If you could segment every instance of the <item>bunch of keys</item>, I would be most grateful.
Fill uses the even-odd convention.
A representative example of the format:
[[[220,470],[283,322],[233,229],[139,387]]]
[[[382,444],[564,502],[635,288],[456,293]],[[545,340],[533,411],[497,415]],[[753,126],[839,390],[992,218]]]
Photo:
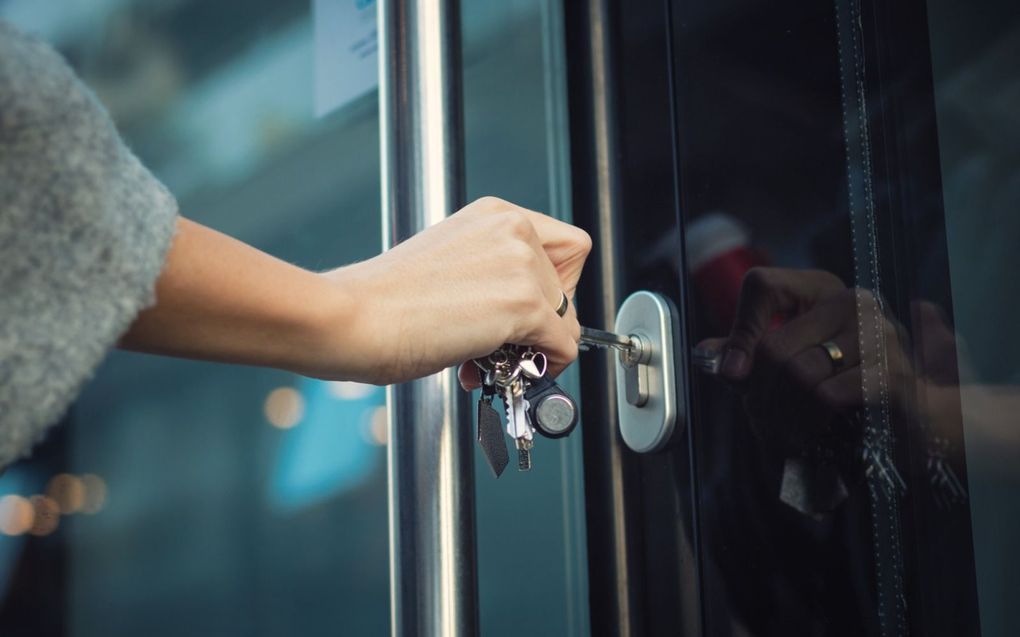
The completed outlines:
[[[485,358],[474,360],[480,372],[482,393],[478,406],[478,441],[495,475],[499,477],[509,462],[509,457],[503,436],[501,418],[492,403],[497,393],[503,402],[507,418],[506,432],[514,442],[518,457],[518,470],[524,471],[530,470],[535,431],[547,437],[556,438],[567,436],[575,427],[578,421],[578,410],[575,402],[547,374],[547,360],[544,354],[532,348],[506,344]]]
[[[507,417],[506,432],[514,441],[518,456],[518,467],[522,472],[531,469],[531,452],[536,431],[549,438],[564,438],[576,427],[578,420],[578,409],[574,400],[546,375],[547,361],[545,355],[532,348],[506,344],[488,356],[474,361],[480,372],[482,391],[478,406],[478,441],[495,475],[499,477],[509,462],[509,456],[503,436],[501,418],[491,403],[498,394],[503,402]],[[581,326],[580,350],[584,351],[595,348],[618,350],[626,367],[634,368],[645,359],[641,358],[646,351],[641,339]]]

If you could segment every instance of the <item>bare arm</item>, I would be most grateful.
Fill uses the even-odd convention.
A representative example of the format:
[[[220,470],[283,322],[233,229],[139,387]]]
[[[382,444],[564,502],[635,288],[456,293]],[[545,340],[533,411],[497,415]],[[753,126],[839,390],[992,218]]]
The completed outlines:
[[[376,258],[326,273],[313,273],[284,262],[194,222],[182,220],[156,289],[157,305],[142,312],[120,343],[126,349],[185,357],[275,367],[324,378],[358,380],[383,384],[419,377],[491,352],[504,342],[534,345],[549,355],[551,373],[558,373],[576,357],[579,327],[573,309],[562,319],[555,312],[561,290],[572,296],[591,245],[588,235],[579,229],[497,199],[485,198]]]
[[[313,367],[315,356],[327,334],[339,338],[348,331],[353,303],[346,296],[346,289],[321,276],[284,262],[230,237],[183,218],[177,223],[177,233],[156,286],[157,304],[142,312],[119,343],[124,349],[191,358],[275,367],[310,373]],[[336,366],[335,376],[347,376],[342,366]]]

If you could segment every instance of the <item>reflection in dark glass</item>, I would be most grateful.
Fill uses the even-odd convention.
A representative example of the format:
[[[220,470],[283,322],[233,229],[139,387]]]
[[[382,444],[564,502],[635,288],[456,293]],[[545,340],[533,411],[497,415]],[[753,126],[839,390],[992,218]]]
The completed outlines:
[[[695,378],[693,403],[704,624],[706,634],[908,635],[1012,634],[1016,629],[1000,600],[1017,599],[1015,579],[1002,571],[1003,558],[1014,553],[1007,543],[971,541],[997,538],[1017,518],[988,515],[995,500],[1011,512],[1010,478],[987,476],[990,468],[1016,459],[1008,419],[1016,400],[1011,330],[965,321],[968,316],[988,317],[1005,327],[1014,302],[1001,292],[1013,262],[994,248],[1008,238],[1017,203],[1015,144],[1003,143],[1017,128],[995,114],[1016,111],[1015,72],[989,61],[1015,46],[1015,19],[983,50],[942,19],[949,7],[933,8],[931,53],[925,5],[916,1],[892,8],[877,3],[842,0],[834,4],[795,8],[744,0],[701,8],[673,2],[678,152],[694,342],[724,352],[738,341],[752,344],[750,361],[722,358],[722,374]],[[981,381],[969,349],[983,339],[994,344]],[[979,210],[959,196],[980,187],[998,195]],[[725,340],[739,305],[738,340]],[[727,367],[748,372],[739,383],[727,378]],[[1001,441],[994,456],[986,445],[992,438]],[[984,136],[995,120],[997,136]],[[953,66],[952,82],[941,70]]]

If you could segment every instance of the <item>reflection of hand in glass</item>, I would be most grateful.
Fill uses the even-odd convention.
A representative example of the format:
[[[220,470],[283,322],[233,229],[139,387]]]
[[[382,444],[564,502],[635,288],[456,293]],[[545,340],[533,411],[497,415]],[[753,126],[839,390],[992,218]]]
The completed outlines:
[[[910,373],[909,361],[901,350],[898,324],[887,318],[878,299],[865,290],[847,287],[836,276],[824,271],[775,268],[756,268],[749,271],[742,285],[736,320],[729,337],[704,340],[698,349],[723,353],[719,374],[743,395],[747,409],[758,432],[791,443],[802,443],[828,425],[833,415],[878,400],[889,387],[903,385],[892,381]]]

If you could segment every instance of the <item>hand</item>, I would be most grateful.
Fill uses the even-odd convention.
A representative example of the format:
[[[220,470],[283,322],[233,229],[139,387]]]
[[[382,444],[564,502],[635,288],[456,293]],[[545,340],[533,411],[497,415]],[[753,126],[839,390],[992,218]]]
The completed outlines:
[[[756,267],[747,273],[742,286],[737,316],[729,338],[704,340],[698,347],[725,352],[719,374],[741,392],[753,426],[763,435],[794,443],[810,437],[837,412],[860,407],[868,400],[880,400],[883,391],[898,391],[908,386],[906,377],[911,373],[910,361],[903,351],[898,323],[887,318],[878,300],[866,290],[847,288],[835,275],[822,271]],[[840,362],[832,360],[821,343],[831,342],[843,353]]]
[[[572,299],[586,258],[591,248],[591,239],[583,230],[495,198],[482,198],[376,258],[323,275],[339,284],[352,286],[358,309],[352,323],[359,351],[344,354],[357,377],[383,385],[421,377],[490,353],[506,342],[534,346],[548,356],[550,373],[555,376],[576,358],[580,329],[572,302],[565,317],[555,314],[563,292]],[[477,372],[470,363],[460,369],[460,380],[465,389],[477,386]]]

